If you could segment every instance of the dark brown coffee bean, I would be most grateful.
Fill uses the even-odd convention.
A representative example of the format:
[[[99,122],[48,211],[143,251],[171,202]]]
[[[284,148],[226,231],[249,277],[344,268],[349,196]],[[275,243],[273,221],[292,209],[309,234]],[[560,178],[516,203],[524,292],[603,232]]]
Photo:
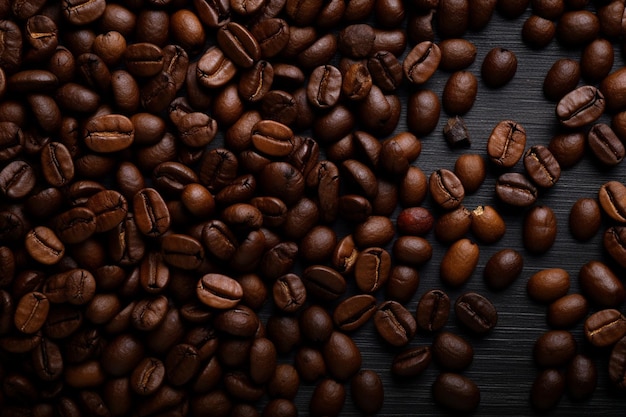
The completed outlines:
[[[528,17],[524,22],[522,29],[522,40],[533,48],[540,49],[545,48],[552,40],[555,36],[556,32],[556,26],[554,22],[550,20],[533,14]]]
[[[498,314],[496,309],[492,303],[486,298],[478,293],[469,292],[460,296],[456,301],[454,307],[457,319],[465,326],[469,329],[478,334],[483,334],[491,330],[496,326],[498,319]]]
[[[323,346],[322,351],[325,363],[330,374],[339,380],[347,380],[353,376],[360,368],[362,363],[361,353],[358,347],[350,337],[340,332],[333,331],[330,336]]]
[[[257,41],[251,33],[241,24],[234,22],[229,22],[221,27],[217,32],[217,40],[220,47],[235,64],[243,68],[250,68],[254,63],[260,59],[261,54],[261,50]]]
[[[327,374],[323,357],[320,351],[313,348],[307,347],[306,346],[298,349],[294,359],[295,366],[302,380],[308,382],[313,382]]]
[[[448,371],[460,372],[468,368],[473,360],[474,352],[472,345],[462,337],[449,332],[444,331],[437,334],[434,340],[431,348],[433,357],[441,367]]]
[[[587,44],[596,38],[599,32],[600,27],[598,18],[595,14],[585,10],[576,10],[564,13],[559,20],[557,24],[557,28],[556,36],[559,41],[568,46],[579,46]]]
[[[585,296],[593,303],[599,306],[607,308],[612,308],[616,307],[622,303],[626,297],[626,291],[621,281],[611,269],[605,264],[599,261],[589,261],[580,268],[579,273],[579,280],[581,288]]]
[[[450,286],[455,287],[463,285],[472,275],[477,265],[479,258],[479,248],[477,244],[466,238],[463,238],[452,244],[445,253],[440,265],[440,276],[444,283]]]
[[[354,268],[355,279],[359,288],[364,292],[369,293],[373,293],[383,286],[388,280],[391,268],[391,257],[387,251],[379,247],[370,247],[360,252],[357,256]]]
[[[411,207],[401,211],[397,218],[396,222],[398,230],[400,233],[412,235],[425,235],[432,229],[434,221],[434,217],[426,208],[420,207]]]
[[[424,264],[432,258],[433,249],[430,243],[424,238],[416,236],[402,236],[393,242],[392,252],[395,260],[399,262],[417,267]]]
[[[610,181],[605,183],[600,187],[598,195],[599,203],[603,210],[609,217],[618,222],[622,223],[626,222],[626,187],[621,182],[615,181]]]
[[[626,375],[626,339],[622,338],[612,348],[609,360],[609,377],[612,383],[616,385],[619,389],[624,389],[624,378]]]
[[[534,204],[538,196],[538,192],[536,188],[531,182],[527,180],[525,176],[519,173],[504,173],[497,179],[495,188],[496,194],[500,200],[510,205],[521,207],[526,207]]]
[[[544,333],[538,337],[534,344],[533,353],[534,359],[537,365],[546,368],[555,368],[566,364],[572,360],[576,354],[577,344],[575,338],[569,331],[561,330],[553,330]]]
[[[595,346],[602,347],[613,345],[626,335],[626,319],[618,310],[612,309],[607,309],[598,311],[587,318],[584,326],[585,336],[588,341]]]
[[[360,327],[364,324],[373,316],[376,311],[376,299],[370,295],[362,294],[347,298],[336,307],[333,314],[333,322],[343,331],[353,331]]]
[[[622,226],[612,226],[606,230],[603,236],[603,246],[612,258],[622,267],[626,265],[626,250],[623,243],[626,241],[626,234],[625,236],[626,229]]]
[[[496,210],[491,206],[479,206],[472,211],[472,220],[470,229],[479,241],[489,244],[499,241],[504,235],[506,231],[506,226],[504,220]]]
[[[154,237],[162,235],[169,228],[170,222],[170,215],[166,205],[160,194],[154,188],[144,188],[135,194],[133,201],[135,219],[138,229],[144,234],[148,236]]]
[[[350,380],[351,390],[351,396],[354,403],[361,412],[368,414],[375,414],[382,408],[384,399],[384,390],[382,381],[379,375],[375,371],[369,370],[361,370]]]
[[[459,38],[454,39],[444,39],[439,45],[441,52],[440,68],[447,71],[458,71],[466,68],[472,64],[476,57],[476,46],[469,41]]]
[[[199,84],[207,88],[216,88],[224,85],[233,78],[237,71],[237,69],[232,61],[224,55],[221,49],[213,47],[207,50],[199,59],[196,70],[196,74]]]
[[[547,252],[552,246],[556,238],[558,229],[556,217],[552,209],[546,206],[535,206],[527,213],[524,219],[524,224],[522,234],[523,242],[526,249],[532,253],[539,254]]]
[[[332,379],[324,379],[318,383],[315,387],[309,403],[310,416],[314,417],[333,416],[338,416],[343,408],[345,400],[346,394],[344,386],[340,383]]]
[[[581,75],[581,71],[579,63],[571,59],[563,58],[563,59],[556,60],[547,73],[544,80],[543,87],[544,95],[549,99],[553,101],[557,101],[577,87]]]
[[[346,56],[357,59],[365,58],[369,56],[376,36],[373,28],[367,24],[353,24],[346,27],[340,31],[338,38],[338,48],[341,53]]]
[[[432,197],[438,205],[447,210],[454,209],[460,205],[464,197],[465,193],[463,186],[458,178],[453,172],[446,169],[440,169],[433,172],[429,180],[429,190]]]
[[[6,197],[13,199],[18,199],[27,196],[34,188],[36,181],[35,173],[32,166],[28,162],[20,160],[14,160],[4,167],[0,172],[0,189]]]
[[[53,265],[61,261],[61,260],[65,254],[65,247],[55,234],[54,231],[44,226],[38,226],[28,232],[25,238],[25,248],[29,255],[36,261],[45,265]]]
[[[571,207],[569,217],[569,229],[573,236],[578,240],[584,241],[592,238],[599,230],[601,223],[601,212],[600,207],[596,199],[588,198],[579,198]]]
[[[130,377],[130,388],[136,393],[141,396],[152,395],[160,388],[164,381],[165,375],[165,368],[163,363],[160,359],[152,357],[145,357],[134,369]]]
[[[409,53],[403,62],[403,70],[406,78],[413,84],[422,84],[428,80],[434,73],[439,65],[441,58],[441,51],[437,45],[429,41],[425,41],[416,45]]]
[[[571,327],[581,320],[587,315],[588,309],[588,303],[585,297],[580,294],[568,294],[556,300],[549,305],[547,315],[547,320],[549,325],[558,328],[566,328]]]
[[[452,243],[462,238],[470,230],[472,218],[471,213],[468,209],[461,205],[458,208],[446,213],[439,217],[436,221],[434,230],[436,238],[441,242],[446,243]]]
[[[587,85],[578,88],[566,94],[559,102],[556,108],[556,112],[557,118],[562,125],[569,128],[573,128],[580,127],[593,122],[598,119],[605,109],[605,99],[603,94],[596,87]]]
[[[596,39],[587,45],[583,50],[580,61],[582,76],[591,83],[594,83],[603,80],[610,72],[613,66],[614,58],[614,53],[612,43],[605,39]]]
[[[568,168],[576,164],[583,157],[585,149],[585,135],[581,132],[576,132],[572,133],[558,134],[553,136],[549,144],[548,148],[557,160],[562,168]]]
[[[437,16],[438,32],[445,38],[457,38],[462,36],[468,28],[469,24],[469,12],[470,6],[469,1],[461,0],[445,0],[438,2],[437,11]]]
[[[442,98],[443,109],[450,115],[463,115],[471,109],[475,101],[478,87],[478,82],[475,76],[470,71],[457,71],[450,75],[444,87]]]
[[[313,265],[304,270],[302,277],[308,292],[312,295],[321,299],[329,301],[336,299],[342,295],[346,290],[346,281],[338,272],[331,268],[321,265]]]
[[[538,374],[533,383],[531,388],[530,399],[531,405],[538,411],[544,412],[556,407],[562,396],[565,390],[565,380],[561,372],[555,369],[546,369]]]
[[[374,315],[374,324],[378,333],[385,341],[393,346],[405,346],[413,339],[417,330],[417,324],[412,314],[406,308],[396,301],[386,301],[378,307],[378,311]]]
[[[21,297],[16,306],[13,321],[16,328],[22,333],[31,334],[37,332],[43,326],[47,319],[50,307],[50,303],[46,296],[39,292],[30,292]]]
[[[493,48],[488,52],[483,61],[481,68],[481,72],[482,78],[486,85],[491,88],[499,88],[507,84],[515,75],[517,68],[517,59],[513,51],[503,48]]]
[[[210,307],[221,309],[226,309],[231,308],[237,305],[243,295],[243,290],[240,284],[233,279],[225,275],[217,274],[207,274],[198,281],[197,294],[199,300]]]
[[[251,138],[252,145],[260,152],[271,157],[281,157],[286,156],[294,150],[294,136],[292,130],[284,124],[270,120],[261,120],[254,125]]]
[[[474,410],[478,407],[481,397],[479,388],[472,380],[462,375],[453,373],[440,373],[432,386],[433,396],[435,402],[453,411],[466,413]]]
[[[623,96],[624,89],[621,84],[626,76],[626,70],[618,69],[604,78],[600,84],[600,90],[605,97],[607,110],[614,112],[617,111],[622,111],[626,105]]]
[[[418,304],[416,312],[417,325],[422,329],[431,332],[437,331],[444,327],[448,319],[450,308],[450,302],[449,298],[445,292],[441,290],[430,290],[422,295]]]
[[[502,249],[491,256],[485,265],[483,273],[486,282],[489,287],[495,290],[502,290],[508,287],[518,278],[522,271],[524,262],[522,255],[517,251],[513,249]]]
[[[488,140],[487,147],[488,154],[491,161],[500,166],[509,168],[515,165],[523,155],[526,143],[526,133],[524,128],[519,123],[509,120],[499,122],[493,130]]]
[[[587,141],[592,152],[601,163],[606,166],[613,166],[619,164],[624,158],[626,151],[621,141],[609,125],[602,123],[593,125],[587,136]]]
[[[332,107],[337,103],[341,92],[342,80],[342,76],[339,70],[335,67],[331,65],[324,65],[316,68],[312,71],[307,88],[307,97],[312,106],[320,109],[324,109]]]
[[[432,90],[424,89],[417,92],[409,96],[409,102],[407,110],[407,125],[412,132],[419,136],[423,136],[432,132],[436,127],[438,123],[440,114],[441,106],[438,96]]]
[[[457,116],[449,119],[444,127],[443,132],[445,138],[449,146],[453,148],[458,147],[467,147],[471,146],[471,141],[469,133],[467,127],[461,117]]]
[[[393,360],[391,367],[391,371],[394,376],[401,377],[413,377],[419,375],[425,371],[429,365],[432,359],[431,348],[430,346],[420,346],[408,349],[396,355]]]
[[[263,20],[251,27],[251,32],[258,42],[261,49],[261,55],[266,59],[277,55],[287,46],[290,36],[290,28],[285,20],[278,18],[270,18]]]
[[[376,85],[380,87],[382,91],[387,93],[395,91],[402,82],[402,66],[396,57],[391,53],[387,51],[378,52],[368,59],[367,64],[368,73],[371,74],[371,78]],[[357,64],[356,68],[361,68]]]
[[[550,188],[559,180],[561,172],[560,165],[548,148],[542,145],[534,145],[529,148],[524,155],[523,161],[526,172],[537,185],[544,188]]]
[[[574,400],[582,400],[590,397],[596,389],[598,377],[597,369],[594,361],[588,357],[578,353],[570,362],[567,368],[565,377],[566,381],[566,387],[568,395]],[[611,368],[609,364],[609,373]]]
[[[300,309],[304,304],[306,300],[306,289],[300,277],[294,274],[287,274],[275,281],[273,287],[273,298],[277,307],[285,312],[292,313]]]

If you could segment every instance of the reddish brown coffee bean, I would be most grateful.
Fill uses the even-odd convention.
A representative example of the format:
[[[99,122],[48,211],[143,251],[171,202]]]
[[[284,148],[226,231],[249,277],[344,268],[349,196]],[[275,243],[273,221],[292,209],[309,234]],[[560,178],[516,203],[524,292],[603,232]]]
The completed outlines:
[[[581,288],[585,296],[594,304],[607,308],[612,308],[617,306],[623,302],[626,297],[626,291],[621,281],[611,269],[605,264],[599,261],[589,261],[580,268],[579,273],[579,280]]]
[[[584,318],[587,314],[589,307],[586,298],[580,294],[568,294],[554,301],[548,306],[547,319],[549,325],[556,328],[568,328],[573,326]]]
[[[445,253],[440,265],[440,276],[444,283],[451,286],[456,287],[463,285],[472,275],[478,263],[479,257],[479,248],[477,244],[466,238],[463,238],[452,244]]]
[[[546,303],[554,301],[568,293],[570,286],[570,278],[569,274],[566,270],[559,268],[551,268],[539,271],[532,275],[527,282],[527,290],[530,297],[536,301]]]

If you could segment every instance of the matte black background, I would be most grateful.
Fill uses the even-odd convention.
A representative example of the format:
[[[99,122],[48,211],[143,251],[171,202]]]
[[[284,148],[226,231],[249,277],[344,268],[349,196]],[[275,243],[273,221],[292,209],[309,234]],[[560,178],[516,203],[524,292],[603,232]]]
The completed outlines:
[[[536,204],[547,205],[554,210],[558,220],[557,241],[545,256],[532,256],[524,250],[520,230],[525,210],[513,209],[498,202],[494,195],[494,185],[499,171],[490,165],[488,178],[476,193],[465,198],[464,205],[470,209],[480,205],[493,205],[505,218],[507,231],[503,239],[494,245],[481,244],[478,266],[469,282],[460,289],[446,289],[439,278],[439,263],[447,248],[436,241],[432,232],[427,237],[434,247],[433,259],[420,269],[420,284],[417,293],[406,306],[413,313],[421,295],[432,288],[444,288],[453,302],[465,291],[477,291],[492,300],[499,313],[498,326],[485,337],[476,337],[458,326],[452,310],[446,329],[470,340],[475,350],[474,362],[464,374],[474,380],[481,389],[481,404],[474,414],[484,416],[535,415],[529,403],[530,388],[539,370],[533,363],[532,350],[535,339],[549,329],[545,317],[546,307],[530,300],[526,292],[526,282],[533,273],[545,268],[558,267],[566,269],[571,275],[571,293],[579,291],[578,272],[582,265],[592,259],[605,260],[622,278],[625,274],[602,251],[602,233],[609,223],[605,218],[601,231],[590,241],[581,243],[572,238],[568,228],[568,218],[571,205],[581,197],[596,197],[599,186],[609,180],[625,181],[626,163],[607,171],[596,164],[592,156],[588,155],[574,167],[563,171],[560,181],[552,189],[542,192]],[[415,162],[428,176],[437,168],[453,169],[456,158],[464,153],[478,153],[486,157],[486,142],[492,129],[500,120],[512,119],[522,124],[527,132],[527,147],[536,144],[548,145],[551,138],[559,129],[554,113],[556,104],[545,99],[542,92],[543,78],[554,61],[565,56],[579,60],[581,49],[566,49],[555,40],[543,50],[532,50],[521,41],[521,26],[530,13],[530,7],[521,17],[512,20],[504,18],[496,12],[486,29],[478,33],[468,32],[464,37],[474,43],[478,50],[476,61],[467,69],[479,78],[478,96],[472,110],[464,116],[473,143],[469,149],[450,149],[443,138],[442,130],[448,117],[443,111],[436,130],[422,139],[422,152]],[[385,402],[379,416],[431,415],[451,415],[434,403],[431,396],[431,386],[440,370],[434,362],[420,377],[403,381],[395,380],[388,369],[393,357],[399,350],[385,344],[378,336],[371,321],[352,334],[363,355],[363,368],[376,370],[384,380]],[[626,396],[611,389],[606,370],[610,351],[594,348],[585,341],[582,332],[583,322],[572,329],[576,337],[579,352],[593,356],[599,370],[598,388],[592,398],[584,402],[573,402],[564,395],[559,405],[550,415],[569,416],[594,414],[603,416],[624,415],[626,408]],[[486,288],[482,277],[484,266],[492,254],[507,247],[520,251],[524,257],[524,269],[519,279],[506,290],[496,293]],[[492,47],[503,47],[514,51],[518,58],[518,70],[513,80],[503,88],[492,90],[482,84],[479,71],[484,57]],[[315,386],[302,383],[296,400],[301,415],[308,415],[309,400]],[[440,98],[449,73],[439,71],[423,87],[436,91]],[[404,106],[397,132],[406,130],[406,102],[412,88],[405,84],[399,92]],[[362,414],[351,404],[349,384],[346,384],[347,398],[342,416],[357,416]],[[419,332],[408,347],[430,344],[433,336]],[[614,69],[624,65],[620,45],[615,44],[616,57]],[[521,160],[511,171],[523,171]],[[422,206],[432,208],[432,201],[428,197]],[[356,293],[354,284],[349,282],[349,293]],[[280,358],[281,362],[292,363],[291,358]],[[610,117],[603,116],[602,121],[610,123]],[[382,291],[377,296],[381,301],[385,297]],[[346,231],[342,229],[338,232],[342,237]]]

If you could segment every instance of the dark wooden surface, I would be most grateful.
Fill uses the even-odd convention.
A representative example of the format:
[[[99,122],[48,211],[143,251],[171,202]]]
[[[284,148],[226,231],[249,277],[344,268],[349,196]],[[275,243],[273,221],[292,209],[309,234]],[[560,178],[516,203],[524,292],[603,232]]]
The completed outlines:
[[[565,170],[556,186],[542,193],[537,203],[551,207],[558,217],[558,233],[556,243],[545,256],[533,256],[524,251],[520,231],[524,210],[512,210],[496,201],[493,191],[497,172],[490,167],[488,178],[476,193],[465,198],[464,203],[470,210],[479,205],[494,205],[506,220],[507,232],[501,241],[493,245],[480,245],[480,259],[477,268],[469,282],[460,289],[446,289],[452,301],[465,291],[477,291],[492,300],[499,312],[498,326],[485,337],[475,337],[458,327],[453,312],[445,329],[466,337],[472,342],[475,353],[473,364],[464,374],[474,380],[481,389],[481,401],[475,416],[534,415],[528,399],[532,383],[539,371],[532,361],[533,344],[537,337],[549,329],[545,317],[546,307],[530,300],[526,292],[526,282],[532,274],[543,268],[558,267],[566,269],[571,275],[571,292],[579,292],[578,269],[589,260],[599,259],[615,266],[602,252],[601,234],[608,222],[604,222],[601,231],[589,242],[581,243],[573,239],[568,230],[568,215],[572,204],[580,197],[596,197],[599,186],[609,180],[625,181],[626,163],[609,170],[600,168],[589,155],[574,167]],[[479,78],[479,89],[477,99],[472,109],[464,118],[472,139],[471,149],[451,150],[443,140],[442,129],[448,117],[444,112],[434,133],[422,138],[422,152],[415,162],[428,176],[437,168],[453,169],[456,158],[467,151],[486,155],[486,143],[492,128],[502,119],[514,119],[526,128],[528,138],[527,146],[538,144],[547,145],[558,127],[554,114],[556,103],[547,101],[542,94],[543,78],[554,61],[562,57],[579,58],[581,51],[577,49],[565,49],[555,40],[546,48],[539,51],[528,48],[521,40],[522,25],[530,10],[519,18],[509,21],[496,13],[487,28],[479,33],[468,32],[464,37],[476,44],[478,52],[476,60],[469,70]],[[440,370],[434,362],[422,376],[404,381],[393,380],[389,368],[392,358],[401,349],[392,349],[379,339],[371,322],[352,334],[363,354],[363,368],[376,370],[385,382],[385,401],[380,416],[450,415],[433,403],[430,387]],[[593,348],[585,342],[582,332],[583,323],[579,323],[573,330],[580,352],[593,357],[599,370],[598,387],[592,398],[583,402],[574,402],[564,396],[559,405],[550,415],[567,416],[587,415],[608,416],[624,415],[626,408],[626,396],[611,389],[607,373],[609,351]],[[497,293],[486,289],[482,276],[485,263],[494,252],[506,247],[516,249],[524,255],[525,265],[521,277],[506,290]],[[513,50],[518,58],[518,70],[513,80],[503,88],[491,90],[480,81],[480,66],[487,51],[496,46]],[[443,288],[439,276],[439,264],[446,248],[436,242],[432,232],[427,237],[434,244],[433,260],[419,270],[421,280],[417,293],[406,306],[413,313],[420,295],[432,288]],[[308,404],[313,385],[303,384],[296,399],[301,415],[308,415]],[[423,87],[433,89],[440,97],[449,73],[440,71]],[[347,385],[348,396],[342,415],[347,416],[362,415],[353,407]],[[432,335],[418,334],[409,347],[432,343]],[[624,64],[621,51],[617,43],[615,69]],[[403,112],[397,131],[406,129],[406,107]],[[405,104],[408,93],[406,86],[400,93]],[[523,167],[520,161],[511,171],[521,171]],[[428,198],[423,206],[431,208],[433,203]],[[624,271],[616,268],[619,277],[624,277]],[[606,115],[601,121],[611,122]],[[289,358],[280,358],[285,362],[290,362]]]

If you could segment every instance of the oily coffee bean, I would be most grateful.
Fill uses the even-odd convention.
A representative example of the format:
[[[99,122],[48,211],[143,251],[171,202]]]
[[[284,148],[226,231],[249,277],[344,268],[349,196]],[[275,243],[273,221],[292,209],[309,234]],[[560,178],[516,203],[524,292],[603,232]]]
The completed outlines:
[[[472,275],[478,263],[480,250],[477,244],[466,238],[462,238],[451,245],[446,252],[443,257],[440,264],[440,276],[444,283],[452,287],[457,287],[463,285]]]
[[[243,295],[243,290],[240,284],[232,278],[224,275],[214,273],[205,275],[199,280],[197,288],[197,296],[200,301],[210,307],[221,309],[226,309],[231,308],[237,305]]]
[[[622,69],[618,69],[604,78],[600,84],[600,91],[605,95],[606,99],[607,110],[614,112],[624,110],[626,103],[624,100],[624,90],[621,84],[626,76],[626,72]]]
[[[408,81],[414,84],[423,84],[432,76],[438,67],[441,59],[441,49],[434,43],[429,41],[425,41],[417,44],[407,55],[403,62],[403,71]]]
[[[485,265],[483,273],[485,281],[490,288],[496,290],[502,290],[508,287],[518,278],[522,271],[524,262],[522,255],[516,250],[507,248],[494,253],[489,259]]]
[[[444,369],[448,371],[460,372],[469,367],[473,359],[474,353],[473,348],[469,342],[463,338],[450,332],[443,331],[437,334],[432,345],[432,354],[436,362]]]
[[[612,43],[605,39],[596,39],[587,45],[583,50],[580,61],[582,76],[590,82],[594,83],[603,80],[610,72],[613,66],[614,60],[614,53]]]
[[[621,182],[615,181],[609,181],[601,186],[599,190],[598,197],[600,205],[605,213],[612,219],[618,222],[622,223],[626,222],[626,187]]]
[[[515,75],[517,68],[517,59],[513,51],[503,48],[496,47],[490,50],[484,58],[481,68],[481,76],[486,85],[491,88],[499,88],[507,84]]]
[[[306,289],[300,277],[294,274],[287,274],[276,280],[273,286],[273,298],[277,307],[285,312],[292,313],[300,309],[304,305],[306,298]]]
[[[450,301],[448,296],[443,290],[430,290],[422,295],[417,306],[416,317],[417,325],[422,329],[431,332],[437,331],[444,327],[448,319],[450,308]]]
[[[588,311],[588,303],[585,297],[580,294],[568,294],[556,300],[549,305],[547,315],[547,320],[549,325],[556,328],[565,328],[572,327],[586,316]]]
[[[483,334],[494,328],[497,323],[498,317],[497,311],[491,302],[483,296],[474,292],[469,292],[460,296],[456,301],[454,307],[457,319],[465,326],[469,329],[478,334]]]
[[[389,277],[391,270],[391,257],[387,251],[379,247],[370,247],[360,252],[357,256],[354,268],[354,274],[357,285],[363,292],[370,293],[374,293],[386,283]]]
[[[535,379],[531,387],[530,400],[531,404],[535,410],[542,412],[547,411],[556,407],[562,396],[565,391],[565,379],[562,373],[556,369],[547,369],[540,372]]]
[[[322,348],[322,352],[328,371],[332,375],[338,380],[347,380],[353,376],[360,369],[362,362],[361,353],[358,347],[350,337],[340,332],[334,331],[329,338],[324,344]]]
[[[560,165],[548,148],[542,145],[534,145],[529,148],[524,155],[524,159],[523,159],[525,170],[534,183],[543,188],[550,188],[559,180],[561,172]]]
[[[477,385],[470,379],[460,374],[443,372],[439,374],[432,386],[433,398],[435,402],[452,411],[467,413],[472,411],[477,408],[480,402],[480,391]]]
[[[313,342],[326,342],[329,338],[333,330],[333,320],[325,309],[316,305],[312,305],[304,310],[300,316],[300,325],[301,331],[304,337]]]
[[[47,297],[43,294],[39,292],[30,292],[21,297],[16,306],[15,313],[13,320],[15,327],[22,333],[31,334],[37,332],[43,326],[47,319],[50,308],[50,303]]]
[[[128,204],[125,198],[119,192],[112,190],[104,190],[91,195],[87,200],[85,206],[95,214],[96,218],[96,232],[103,232],[111,230],[123,221],[128,211]]]
[[[392,222],[388,217],[380,216],[369,216],[365,221],[355,227],[353,234],[353,238],[358,247],[379,246],[384,246],[392,240],[395,231]]]
[[[311,417],[336,416],[340,414],[345,402],[346,394],[344,385],[332,379],[322,379],[315,387],[310,400],[309,407]]]
[[[539,254],[547,252],[552,246],[556,238],[557,232],[557,221],[554,213],[552,209],[546,206],[535,206],[527,213],[524,219],[524,224],[522,233],[523,243],[525,248],[532,253]]]
[[[254,125],[251,138],[252,144],[258,151],[271,157],[281,157],[286,156],[292,152],[294,147],[294,138],[292,130],[284,124],[270,120],[261,120]]]
[[[455,209],[460,205],[465,195],[465,192],[462,184],[458,178],[453,172],[446,169],[439,169],[432,173],[429,180],[429,190],[432,197],[438,205],[447,210]]]
[[[576,88],[581,76],[581,71],[579,63],[577,61],[570,59],[565,58],[556,60],[547,73],[544,79],[543,88],[544,95],[549,99],[553,101],[557,101]]]
[[[569,216],[569,229],[573,236],[578,240],[583,241],[591,239],[596,234],[600,227],[601,223],[601,209],[596,199],[588,198],[579,198],[572,206]]]
[[[584,325],[584,330],[586,339],[595,346],[602,347],[613,345],[626,335],[626,319],[618,310],[612,309],[607,309],[598,311],[587,318]]]
[[[399,61],[391,52],[385,51],[379,51],[369,58],[367,64],[367,68],[374,83],[381,88],[382,91],[387,93],[395,91],[402,81],[402,67]]]
[[[538,192],[536,188],[531,182],[527,180],[525,176],[519,173],[514,173],[513,172],[503,174],[497,179],[495,188],[496,194],[500,200],[512,206],[525,207],[534,204],[538,196]]]
[[[136,193],[133,199],[135,221],[140,232],[147,236],[154,237],[162,235],[169,228],[170,222],[170,215],[164,200],[158,192],[152,188],[144,188]]]
[[[570,362],[567,368],[565,376],[567,394],[574,400],[582,400],[590,397],[596,389],[598,377],[597,369],[594,361],[590,358],[581,354],[577,354]],[[609,374],[611,368],[609,364]]]
[[[130,377],[130,388],[136,393],[143,396],[154,394],[163,383],[165,378],[165,368],[163,363],[160,359],[152,357],[145,357],[134,369]]]
[[[0,191],[6,196],[12,199],[18,199],[27,196],[34,188],[36,181],[35,173],[32,166],[25,161],[15,160],[6,165],[0,172]]]
[[[544,368],[555,368],[566,364],[572,360],[576,354],[577,344],[575,339],[571,332],[563,330],[552,330],[542,334],[535,342],[533,350],[534,359],[537,365]]]
[[[338,272],[331,268],[321,265],[313,265],[304,270],[302,277],[308,293],[323,300],[331,301],[341,296],[346,290],[346,281]]]
[[[605,264],[599,261],[589,261],[580,268],[578,276],[581,288],[585,296],[593,303],[606,308],[616,307],[623,302],[626,297],[626,291],[621,281],[611,269]]]
[[[605,98],[601,91],[595,87],[587,85],[578,88],[566,94],[558,103],[556,109],[556,115],[561,125],[570,128],[580,127],[593,122],[598,119],[605,109]]]
[[[566,295],[570,287],[570,278],[569,274],[566,270],[559,268],[551,268],[541,270],[532,275],[527,282],[527,290],[530,297],[536,301],[546,303],[552,302]]]
[[[397,377],[413,377],[419,375],[426,370],[432,359],[431,346],[417,346],[419,347],[410,348],[396,355],[393,360],[391,367],[392,374]]]
[[[603,236],[603,246],[609,254],[620,266],[624,267],[626,264],[626,249],[624,245],[626,238],[625,234],[626,230],[623,226],[612,226],[606,230]]]
[[[472,211],[472,220],[470,229],[477,239],[484,243],[490,244],[499,241],[504,235],[506,231],[506,226],[504,220],[494,208],[490,206],[479,206]]]
[[[488,140],[487,147],[488,155],[492,162],[502,167],[509,168],[515,165],[523,155],[526,143],[526,133],[524,128],[519,123],[509,120],[499,122],[493,130]]]
[[[53,186],[60,187],[72,181],[74,174],[74,167],[72,159],[68,149],[61,143],[57,142],[50,142],[41,150],[41,161],[43,174],[47,182]]]
[[[375,298],[368,294],[360,294],[348,298],[339,303],[333,313],[333,320],[336,326],[344,332],[356,330],[368,321],[373,316],[377,309],[377,302]]]
[[[356,407],[362,412],[366,414],[375,414],[382,408],[384,399],[384,389],[382,381],[379,375],[375,371],[369,370],[361,370],[350,381],[352,399]]]
[[[601,163],[606,166],[615,166],[621,162],[626,154],[626,150],[621,141],[609,125],[603,123],[599,123],[592,126],[587,135],[587,141],[592,152]]]
[[[44,226],[38,226],[28,232],[25,238],[25,248],[29,255],[36,261],[45,265],[53,265],[59,263],[65,254],[65,247],[56,235],[54,231]]]
[[[393,346],[405,346],[413,339],[417,330],[417,324],[412,314],[406,308],[396,301],[386,301],[378,307],[377,311],[374,315],[374,324],[378,333],[385,341]]]

